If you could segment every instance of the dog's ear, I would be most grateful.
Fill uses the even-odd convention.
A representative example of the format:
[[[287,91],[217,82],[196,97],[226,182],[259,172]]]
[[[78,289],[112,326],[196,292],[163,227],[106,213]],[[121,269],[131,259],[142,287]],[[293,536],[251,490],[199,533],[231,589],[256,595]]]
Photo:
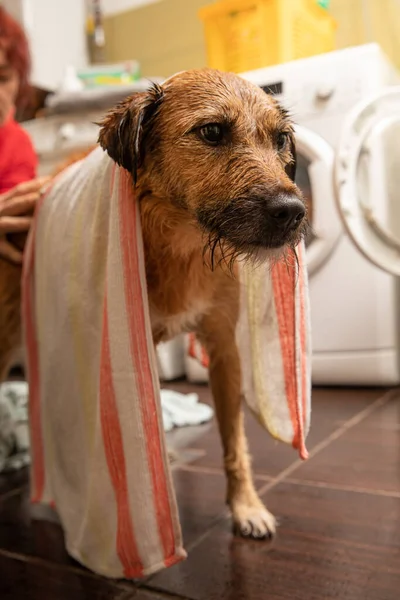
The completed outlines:
[[[292,159],[291,162],[286,165],[285,171],[289,178],[294,182],[295,182],[296,171],[297,167],[297,156],[295,140],[294,135],[290,134],[289,142],[289,146]]]
[[[135,186],[137,181],[137,172],[143,161],[145,152],[145,140],[153,120],[163,100],[163,89],[155,83],[148,91],[135,94],[127,98],[110,111],[99,125],[101,126],[98,141],[102,147],[117,164],[123,167],[131,173]]]

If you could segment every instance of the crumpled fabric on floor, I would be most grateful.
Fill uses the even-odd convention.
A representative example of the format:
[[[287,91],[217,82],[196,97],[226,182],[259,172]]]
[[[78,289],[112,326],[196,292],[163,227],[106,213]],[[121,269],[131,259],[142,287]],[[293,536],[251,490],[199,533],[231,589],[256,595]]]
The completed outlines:
[[[214,413],[213,409],[209,405],[199,402],[199,396],[195,393],[184,394],[168,389],[161,389],[161,402],[164,431],[169,432],[175,427],[193,426],[205,423],[211,420]]]
[[[28,384],[25,382],[7,382],[0,385],[0,472],[14,471],[30,464],[28,410]]]
[[[16,381],[0,384],[0,471],[6,471],[17,470],[30,464],[30,452],[28,410],[28,383]],[[168,432],[177,427],[193,426],[209,422],[215,414],[211,406],[199,402],[199,396],[195,393],[184,394],[168,389],[161,389],[161,402],[164,431]]]

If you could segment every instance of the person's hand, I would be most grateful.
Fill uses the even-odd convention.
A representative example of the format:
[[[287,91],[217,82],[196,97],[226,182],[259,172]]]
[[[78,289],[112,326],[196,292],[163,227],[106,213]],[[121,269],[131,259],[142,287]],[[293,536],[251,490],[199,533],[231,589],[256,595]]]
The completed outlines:
[[[22,263],[23,254],[6,239],[7,234],[21,232],[28,232],[30,228],[32,220],[32,216],[42,188],[50,179],[49,177],[44,177],[19,184],[10,190],[0,195],[0,257],[17,264]]]

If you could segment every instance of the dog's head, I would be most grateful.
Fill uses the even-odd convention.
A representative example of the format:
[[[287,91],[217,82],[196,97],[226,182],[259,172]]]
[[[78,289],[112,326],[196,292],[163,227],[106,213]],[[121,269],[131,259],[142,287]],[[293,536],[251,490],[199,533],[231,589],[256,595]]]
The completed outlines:
[[[301,193],[295,184],[296,156],[293,129],[287,113],[273,98],[254,85],[235,75],[209,69],[180,72],[160,86],[155,85],[147,92],[137,94],[127,99],[110,112],[103,121],[99,139],[101,145],[116,162],[130,171],[137,186],[139,195],[149,193],[187,211],[208,234],[213,243],[224,244],[236,253],[259,256],[262,250],[280,249],[297,244],[305,232],[306,212]]]

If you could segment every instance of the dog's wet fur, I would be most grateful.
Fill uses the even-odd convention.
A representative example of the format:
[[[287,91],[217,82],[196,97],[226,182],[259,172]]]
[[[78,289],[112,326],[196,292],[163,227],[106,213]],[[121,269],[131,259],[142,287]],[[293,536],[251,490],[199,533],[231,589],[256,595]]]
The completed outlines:
[[[204,345],[210,357],[210,380],[222,442],[227,480],[227,500],[232,513],[235,530],[242,536],[263,539],[275,535],[275,520],[258,497],[254,487],[243,424],[240,365],[235,339],[235,330],[239,308],[238,260],[273,261],[284,259],[286,249],[295,247],[306,233],[307,223],[306,211],[301,193],[294,182],[296,161],[293,128],[288,114],[273,97],[238,76],[209,69],[181,72],[165,82],[126,99],[107,114],[101,124],[99,143],[114,161],[131,173],[141,213],[151,320],[155,344],[170,339],[179,333],[193,331]],[[4,373],[21,327],[2,318],[0,322],[0,374]],[[3,309],[7,286],[6,273],[15,279],[19,269],[10,265],[4,270],[2,262],[0,278],[0,315]],[[19,305],[19,291],[14,294],[14,314]]]

